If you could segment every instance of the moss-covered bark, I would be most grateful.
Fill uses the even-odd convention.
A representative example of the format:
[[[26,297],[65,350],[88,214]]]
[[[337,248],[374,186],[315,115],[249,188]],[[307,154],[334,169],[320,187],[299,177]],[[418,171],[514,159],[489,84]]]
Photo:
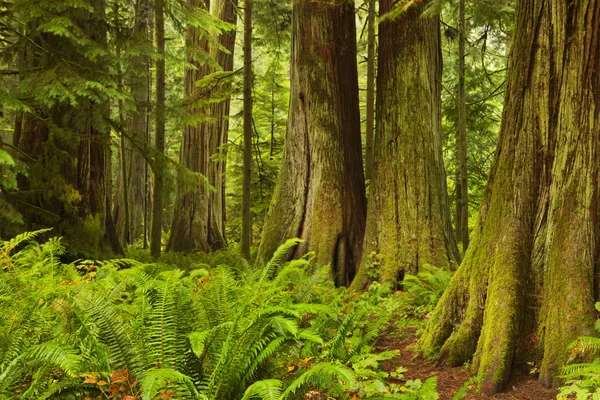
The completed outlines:
[[[540,363],[540,381],[549,385],[566,359],[566,347],[576,336],[593,332],[596,269],[599,261],[598,186],[599,171],[600,83],[600,1],[530,0],[518,2],[517,19],[499,147],[473,240],[460,267],[435,311],[421,340],[421,348],[426,355],[437,355],[454,366],[472,359],[472,371],[478,375],[482,391],[491,394],[501,390],[509,378],[513,362],[535,361]]]
[[[380,24],[377,84],[378,107],[373,177],[371,182],[362,267],[352,285],[356,289],[363,289],[370,281],[366,265],[373,251],[381,255],[378,276],[379,281],[395,283],[406,273],[416,274],[420,266],[426,263],[442,267],[451,267],[457,263],[459,257],[451,226],[442,155],[441,116],[441,55],[438,17],[426,18],[420,17],[427,2],[419,2],[395,20],[386,19]],[[392,10],[395,2],[391,0],[380,0],[380,13],[384,15]]]
[[[229,71],[233,70],[233,55],[235,47],[235,30],[225,32],[219,36],[218,42],[226,51],[210,46],[208,38],[202,37],[198,29],[189,27],[187,37],[187,60],[197,68],[187,68],[185,74],[185,93],[190,105],[190,111],[200,118],[200,123],[186,126],[180,158],[181,164],[191,172],[202,174],[207,180],[197,179],[192,183],[187,179],[179,178],[174,219],[169,242],[167,246],[168,251],[216,250],[226,246],[225,231],[225,153],[224,146],[227,142],[230,104],[228,94],[219,102],[207,102],[210,96],[222,96],[216,91],[228,92],[227,83],[211,89],[197,88],[197,82],[216,70]],[[224,21],[235,25],[237,0],[214,0],[212,6],[209,1],[190,0],[190,4],[195,7],[201,6],[211,10],[216,17]],[[216,61],[216,66],[206,62],[207,53],[211,54]]]
[[[318,1],[310,0],[293,0],[293,27],[290,108],[282,168],[265,224],[258,258],[268,259],[279,245],[290,237],[299,237],[306,240],[296,251],[300,254],[313,249],[320,264],[331,264],[333,276],[337,285],[349,285],[359,261],[365,223],[366,201],[361,153],[354,6],[353,1],[345,0]]]

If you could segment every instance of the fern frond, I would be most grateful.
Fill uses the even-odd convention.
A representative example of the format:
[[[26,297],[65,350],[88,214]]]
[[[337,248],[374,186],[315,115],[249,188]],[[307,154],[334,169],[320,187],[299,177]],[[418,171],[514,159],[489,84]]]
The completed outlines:
[[[144,400],[151,400],[174,384],[180,384],[177,386],[187,389],[188,395],[196,399],[199,395],[190,377],[172,369],[152,369],[145,372],[141,380],[141,387],[142,395]],[[183,398],[184,395],[178,391],[178,398]]]
[[[31,241],[40,235],[44,233],[49,232],[53,228],[49,228],[45,229],[41,229],[36,231],[31,231],[22,233],[7,241],[0,241],[0,249],[3,253],[7,254],[22,243]]]
[[[600,338],[592,337],[579,337],[568,346],[568,348],[570,355],[570,360],[573,360],[577,355],[584,354],[594,355],[600,352]]]
[[[314,366],[293,381],[282,394],[281,398],[286,399],[300,389],[309,385],[313,385],[329,392],[329,393],[343,397],[346,391],[356,388],[356,377],[353,371],[347,367],[340,364],[330,363],[322,363]]]
[[[281,381],[274,379],[268,379],[256,382],[247,388],[242,399],[243,400],[257,399],[266,400],[279,400],[281,395],[283,385]]]
[[[261,276],[259,280],[259,287],[262,287],[264,280],[272,276],[275,270],[282,265],[283,262],[285,262],[290,252],[294,247],[303,242],[303,240],[297,238],[289,239],[278,248],[275,252],[272,257],[266,265]]]

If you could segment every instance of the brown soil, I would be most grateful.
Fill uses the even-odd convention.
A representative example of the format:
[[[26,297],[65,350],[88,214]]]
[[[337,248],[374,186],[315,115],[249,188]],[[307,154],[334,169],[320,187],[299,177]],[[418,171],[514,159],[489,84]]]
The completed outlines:
[[[450,400],[471,377],[471,375],[466,367],[450,367],[424,359],[415,355],[412,350],[416,341],[415,330],[405,330],[400,336],[396,333],[389,333],[380,338],[377,347],[379,351],[394,350],[399,351],[398,358],[383,365],[387,371],[393,371],[398,365],[408,369],[404,374],[404,380],[418,379],[425,380],[434,376],[438,376],[437,389],[441,400]],[[527,368],[513,372],[513,377],[505,392],[497,394],[491,397],[483,395],[477,392],[476,384],[469,385],[465,400],[508,399],[531,400],[550,400],[556,398],[557,391],[545,387],[538,383],[535,376],[528,373]]]

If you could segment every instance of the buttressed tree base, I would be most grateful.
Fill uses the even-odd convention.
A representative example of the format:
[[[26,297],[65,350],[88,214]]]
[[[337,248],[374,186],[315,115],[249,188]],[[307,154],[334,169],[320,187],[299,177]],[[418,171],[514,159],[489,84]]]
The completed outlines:
[[[482,392],[492,394],[503,389],[509,378],[514,362],[541,361],[539,381],[549,385],[567,360],[567,345],[578,336],[592,334],[595,317],[594,304],[599,288],[598,273],[600,242],[598,201],[600,170],[600,143],[598,136],[600,115],[600,1],[528,0],[517,2],[515,32],[499,148],[472,242],[460,267],[438,305],[420,342],[424,353],[431,356],[441,351],[440,358],[457,367],[472,359],[471,370],[479,376]]]

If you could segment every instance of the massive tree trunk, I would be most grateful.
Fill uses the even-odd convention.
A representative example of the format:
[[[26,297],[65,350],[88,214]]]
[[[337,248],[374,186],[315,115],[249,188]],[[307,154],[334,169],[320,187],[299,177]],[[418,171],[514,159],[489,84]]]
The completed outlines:
[[[268,259],[279,245],[289,238],[298,237],[306,240],[297,250],[298,255],[314,249],[319,264],[330,264],[335,282],[339,285],[348,285],[352,280],[361,255],[361,248],[365,224],[366,200],[361,152],[356,53],[354,3],[347,0],[320,2],[309,0],[295,0],[293,4],[293,27],[290,107],[282,169],[265,224],[258,258]]]
[[[224,71],[232,71],[236,32],[232,30],[221,34],[218,39],[219,45],[228,51],[223,51],[210,46],[208,38],[202,37],[198,29],[193,27],[188,29],[188,61],[197,67],[185,70],[185,95],[193,104],[190,108],[193,113],[200,115],[204,114],[204,120],[195,125],[186,125],[180,159],[182,165],[190,171],[204,175],[206,182],[199,178],[192,184],[186,179],[179,178],[175,214],[168,247],[168,251],[216,250],[226,246],[225,231],[225,173],[226,161],[225,147],[228,135],[230,102],[228,94],[223,101],[206,104],[212,90],[223,92],[229,91],[229,83],[220,83],[210,90],[206,88],[197,89],[196,83],[217,69],[204,62],[203,58],[209,53],[214,57],[219,67]],[[212,13],[218,18],[235,26],[237,0],[215,0],[212,5]],[[195,0],[191,0],[190,6],[211,8],[209,0],[203,0],[201,5]]]
[[[369,198],[367,221],[361,268],[353,284],[355,289],[362,289],[369,284],[369,264],[374,252],[380,255],[380,265],[377,272],[379,281],[394,283],[402,280],[405,273],[416,274],[421,266],[425,263],[447,268],[456,264],[459,257],[452,230],[442,155],[441,116],[441,57],[439,23],[439,17],[426,18],[421,16],[427,2],[412,6],[396,20],[385,19],[379,26],[379,41],[377,102],[380,106],[377,115],[377,133],[375,139],[375,160]],[[380,0],[380,12],[383,16],[394,8],[394,0]]]
[[[499,147],[473,239],[463,262],[437,307],[421,340],[422,350],[429,355],[438,355],[452,365],[461,365],[472,358],[471,370],[480,377],[482,391],[490,394],[502,389],[510,376],[514,362],[535,361],[540,363],[540,381],[549,385],[566,359],[567,344],[579,335],[592,333],[595,318],[594,303],[599,291],[598,272],[600,243],[598,193],[600,142],[599,138],[600,114],[600,0],[524,0],[517,3],[515,33]]]
[[[117,188],[115,198],[114,217],[118,235],[125,244],[132,243],[142,235],[144,226],[145,176],[146,162],[143,153],[148,141],[147,135],[149,82],[148,69],[150,61],[148,55],[137,55],[133,61],[134,70],[128,74],[133,99],[135,103],[135,110],[128,115],[125,126],[127,133],[124,142],[123,159],[125,167],[125,181],[119,172],[117,180]],[[141,42],[149,42],[150,5],[148,0],[134,2],[135,24],[133,30],[134,37]],[[129,227],[125,222],[125,197],[128,201]],[[118,171],[122,171],[123,167],[120,163]],[[123,195],[126,189],[126,196]]]

